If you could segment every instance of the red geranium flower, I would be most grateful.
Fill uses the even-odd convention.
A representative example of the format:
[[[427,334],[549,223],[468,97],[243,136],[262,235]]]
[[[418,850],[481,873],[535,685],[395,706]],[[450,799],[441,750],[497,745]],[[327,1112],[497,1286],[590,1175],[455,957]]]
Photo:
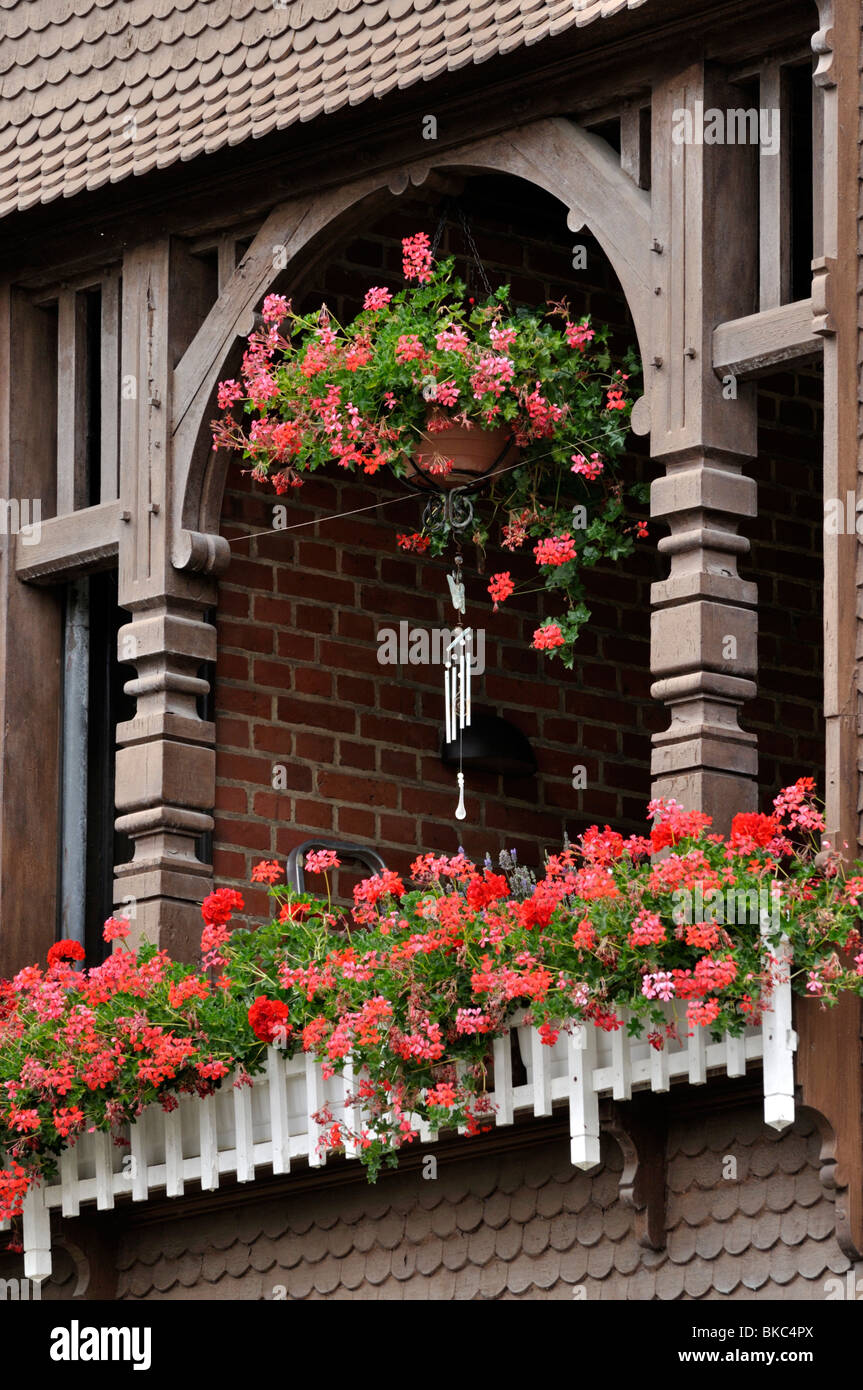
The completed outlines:
[[[288,1008],[283,1002],[257,997],[248,1011],[248,1021],[256,1038],[271,1044],[277,1032],[287,1033]]]
[[[84,960],[85,956],[85,949],[79,942],[69,939],[64,939],[53,945],[47,952],[48,966],[54,966],[65,960],[74,961]]]

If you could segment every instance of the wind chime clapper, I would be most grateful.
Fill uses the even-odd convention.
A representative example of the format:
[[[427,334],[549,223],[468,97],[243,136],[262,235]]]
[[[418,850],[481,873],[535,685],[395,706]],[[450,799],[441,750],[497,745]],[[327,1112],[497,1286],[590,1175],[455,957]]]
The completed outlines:
[[[458,732],[459,756],[459,767],[457,775],[459,798],[455,814],[457,821],[466,819],[465,796],[465,780],[462,765],[462,731],[471,724],[471,671],[473,656],[473,632],[459,623],[454,629],[451,639],[444,651],[445,740],[452,744]],[[461,555],[455,561],[455,570],[448,578],[453,605],[458,616],[463,617],[465,613],[464,586],[461,575]]]

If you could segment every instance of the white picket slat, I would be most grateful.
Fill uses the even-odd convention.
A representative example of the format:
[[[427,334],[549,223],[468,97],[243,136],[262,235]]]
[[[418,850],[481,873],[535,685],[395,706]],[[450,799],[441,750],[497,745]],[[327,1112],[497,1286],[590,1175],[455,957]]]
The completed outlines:
[[[62,1202],[61,1209],[63,1217],[74,1217],[79,1215],[80,1207],[78,1169],[78,1156],[79,1146],[76,1144],[62,1152],[60,1160],[60,1175],[62,1191]]]
[[[285,1065],[284,1055],[274,1048],[270,1047],[267,1052],[267,1068],[269,1111],[272,1140],[272,1170],[274,1174],[285,1174],[290,1172],[290,1138]]]
[[[318,1147],[322,1127],[312,1118],[321,1110],[324,1103],[323,1082],[320,1066],[309,1053],[305,1053],[306,1102],[306,1111],[308,1118],[308,1162],[310,1167],[320,1167],[325,1165],[326,1153]]]
[[[114,1208],[113,1178],[111,1161],[112,1155],[112,1137],[104,1131],[96,1131],[91,1136],[94,1154],[97,1208],[101,1210]]]
[[[252,1108],[252,1097],[251,1088],[246,1085],[233,1086],[235,1133],[236,1173],[238,1182],[252,1181],[255,1171],[253,1145]]]
[[[687,1054],[688,1060],[688,1082],[693,1085],[700,1085],[706,1083],[707,1075],[707,1030],[695,1024],[692,1035],[688,1040]]]
[[[763,1011],[764,1119],[767,1125],[778,1130],[786,1129],[794,1120],[794,1074],[793,1055],[798,1041],[792,1027],[792,1002],[787,936],[783,934],[775,951],[777,963],[772,972],[774,983],[771,1008]],[[769,931],[769,921],[762,929],[763,935]]]
[[[574,1028],[568,1039],[569,1102],[570,1116],[571,1158],[573,1165],[581,1169],[591,1169],[600,1162],[599,1099],[593,1083],[593,1075],[596,1063],[596,1030],[594,1026],[581,1024]]]
[[[658,1094],[670,1090],[670,1061],[667,1046],[657,1049],[651,1047],[649,1056],[651,1089]]]
[[[200,1182],[202,1190],[209,1191],[216,1190],[219,1185],[219,1164],[216,1116],[216,1096],[212,1095],[202,1098],[199,1103],[198,1117],[200,1148]]]
[[[531,1033],[532,1082],[533,1088],[533,1110],[536,1117],[551,1115],[552,1110],[551,1099],[551,1087],[550,1048],[544,1044],[537,1029],[532,1027]]]
[[[30,1188],[24,1198],[22,1210],[22,1231],[25,1254],[24,1267],[25,1277],[40,1283],[52,1273],[50,1214],[45,1201],[45,1189],[41,1186]]]
[[[742,1036],[732,1036],[726,1033],[725,1037],[726,1075],[731,1078],[744,1076],[746,1072],[746,1042]]]
[[[147,1199],[149,1191],[148,1145],[147,1141],[153,1112],[146,1110],[130,1128],[130,1148],[132,1160],[131,1168],[132,1178],[132,1201],[142,1201]]]
[[[182,1126],[181,1111],[179,1106],[173,1110],[164,1114],[164,1133],[166,1184],[166,1193],[167,1197],[182,1196],[184,1191],[182,1144]]]
[[[509,1125],[514,1122],[512,1074],[512,1035],[508,1034],[503,1037],[495,1039],[493,1045],[494,1075],[495,1080],[494,1103],[496,1107],[495,1120],[497,1126]]]
[[[622,1026],[611,1034],[612,1044],[612,1067],[613,1075],[612,1092],[614,1100],[630,1100],[632,1093],[631,1058],[630,1042],[626,1032],[628,1014],[626,1010],[620,1010]]]

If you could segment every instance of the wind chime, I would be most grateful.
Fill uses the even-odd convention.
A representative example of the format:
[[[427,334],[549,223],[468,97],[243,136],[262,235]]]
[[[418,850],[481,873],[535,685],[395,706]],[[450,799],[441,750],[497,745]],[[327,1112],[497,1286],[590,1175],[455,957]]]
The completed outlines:
[[[458,620],[449,642],[443,651],[444,677],[445,733],[446,744],[453,743],[458,735],[458,767],[457,778],[459,797],[455,815],[457,821],[466,819],[465,798],[465,780],[462,762],[462,738],[464,729],[471,724],[471,672],[473,656],[473,633],[471,628],[463,626],[460,620],[465,616],[465,590],[461,572],[462,556],[456,554],[454,572],[447,576],[452,601]]]

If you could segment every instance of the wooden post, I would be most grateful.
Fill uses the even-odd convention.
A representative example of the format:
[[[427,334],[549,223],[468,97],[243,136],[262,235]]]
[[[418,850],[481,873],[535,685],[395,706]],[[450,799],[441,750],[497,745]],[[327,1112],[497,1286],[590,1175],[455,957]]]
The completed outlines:
[[[776,153],[759,152],[759,306],[761,310],[776,308],[791,299],[791,109],[787,71],[777,62],[766,63],[760,74],[760,107],[773,117],[771,128],[775,130],[775,120],[779,120],[779,147]]]
[[[38,504],[42,521],[54,515],[56,496],[56,432],[52,410],[34,410],[34,402],[55,391],[56,339],[51,315],[11,287],[0,286],[0,495],[5,534],[0,535],[0,873],[0,974],[9,975],[42,956],[56,938],[58,818],[45,810],[58,805],[62,648],[62,594],[19,582],[15,568],[16,555],[35,558],[40,552],[41,532],[15,535],[11,505],[17,505],[20,522],[24,498],[30,523]]]
[[[134,841],[134,859],[115,868],[116,911],[132,914],[135,939],[143,934],[185,959],[197,951],[201,925],[199,905],[211,885],[211,868],[196,856],[197,839],[213,826],[212,812],[215,796],[215,726],[199,717],[195,701],[209,689],[199,670],[216,655],[215,629],[202,619],[203,610],[215,604],[213,581],[176,572],[170,560],[171,504],[169,441],[174,345],[184,320],[181,274],[175,271],[167,240],[139,247],[126,257],[123,270],[121,448],[121,516],[119,603],[132,612],[132,620],[119,633],[118,656],[138,670],[125,689],[139,700],[135,717],[117,728],[116,825]]]
[[[738,95],[700,62],[663,81],[654,92],[652,139],[652,233],[655,303],[652,344],[646,368],[650,400],[652,456],[665,464],[667,475],[652,484],[651,515],[667,520],[672,534],[658,544],[671,560],[670,576],[652,589],[652,694],[670,707],[671,726],[653,737],[654,795],[672,796],[688,807],[711,812],[718,830],[726,829],[734,812],[756,807],[757,750],[755,736],[739,729],[738,710],[756,693],[757,641],[756,587],[737,576],[737,557],[748,552],[749,542],[737,533],[740,521],[756,513],[756,485],[742,470],[756,452],[756,405],[752,385],[718,380],[712,369],[712,334],[718,323],[754,312],[756,287],[755,150],[747,146],[699,143],[698,113],[709,108],[732,109]],[[688,133],[682,113],[688,112],[693,123]]]

